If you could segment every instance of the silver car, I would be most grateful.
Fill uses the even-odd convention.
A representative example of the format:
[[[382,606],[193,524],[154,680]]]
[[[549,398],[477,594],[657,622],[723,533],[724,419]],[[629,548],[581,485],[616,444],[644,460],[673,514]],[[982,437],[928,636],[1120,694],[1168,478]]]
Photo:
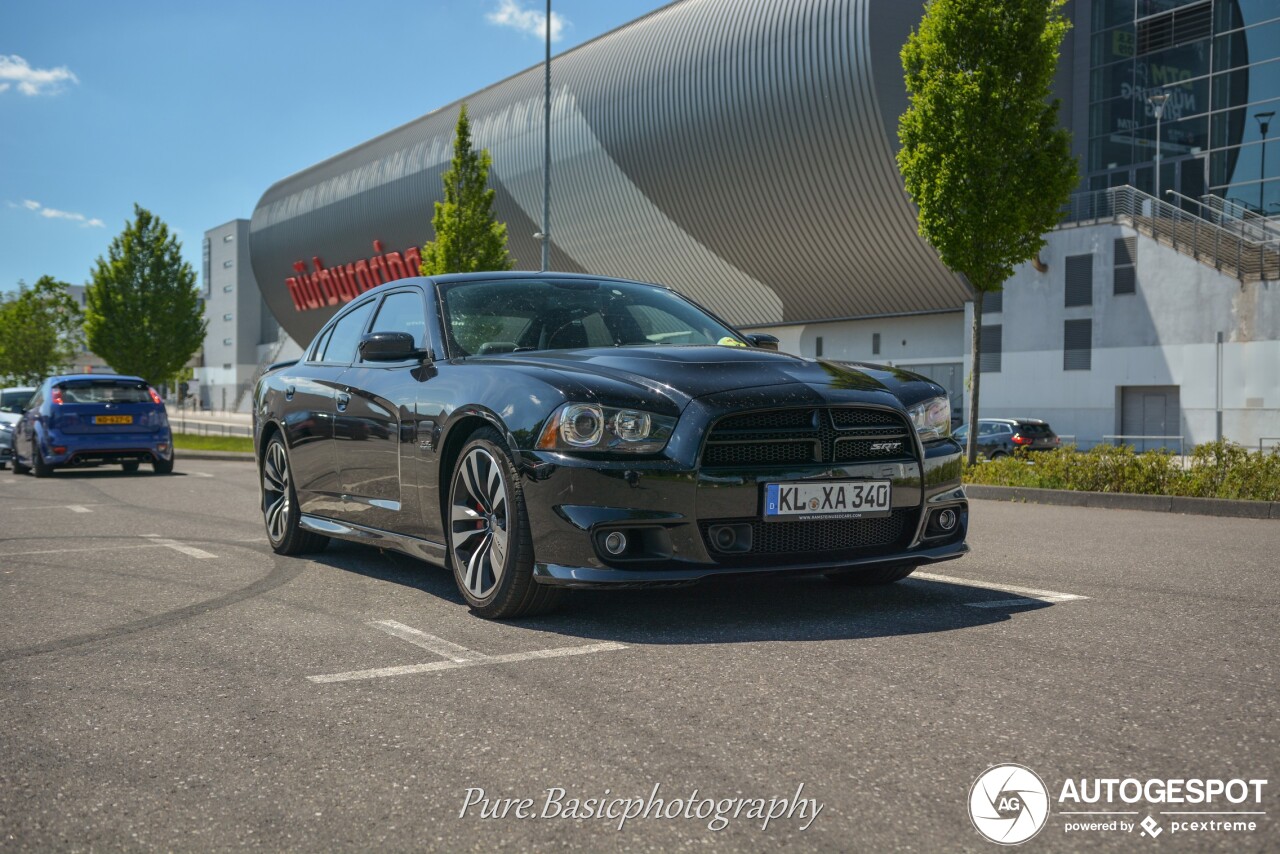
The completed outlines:
[[[0,470],[4,469],[13,458],[13,434],[15,425],[20,421],[22,413],[35,391],[35,387],[8,387],[0,390]]]

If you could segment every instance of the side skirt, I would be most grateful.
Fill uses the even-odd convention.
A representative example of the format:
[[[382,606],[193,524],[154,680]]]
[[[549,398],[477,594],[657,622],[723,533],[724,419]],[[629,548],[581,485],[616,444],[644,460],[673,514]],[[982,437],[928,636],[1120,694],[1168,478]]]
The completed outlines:
[[[313,532],[336,538],[395,550],[442,567],[446,566],[446,548],[443,544],[386,531],[304,514],[299,519],[300,527]]]

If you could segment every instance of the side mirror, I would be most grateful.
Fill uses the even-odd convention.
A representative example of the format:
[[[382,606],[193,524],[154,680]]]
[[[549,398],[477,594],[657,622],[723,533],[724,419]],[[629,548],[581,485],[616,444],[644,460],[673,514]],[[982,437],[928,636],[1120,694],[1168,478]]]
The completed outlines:
[[[765,333],[749,333],[744,336],[757,348],[774,351],[778,351],[779,347],[779,340],[776,336]]]
[[[403,361],[411,359],[430,359],[430,351],[417,349],[412,334],[394,331],[369,333],[362,336],[358,349],[361,357],[364,361],[385,362]]]

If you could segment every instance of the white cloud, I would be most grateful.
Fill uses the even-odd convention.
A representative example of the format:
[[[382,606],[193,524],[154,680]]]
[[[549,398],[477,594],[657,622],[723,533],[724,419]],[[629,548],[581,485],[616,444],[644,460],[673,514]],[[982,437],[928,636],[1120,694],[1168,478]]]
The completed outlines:
[[[37,213],[44,218],[53,219],[62,219],[79,223],[84,227],[105,227],[105,223],[100,218],[89,218],[79,213],[64,211],[47,207],[36,201],[30,200],[23,200],[21,207]],[[11,203],[10,207],[18,207]]]
[[[540,38],[546,38],[546,12],[533,8],[523,8],[517,0],[501,0],[498,8],[486,16],[491,23],[512,28]],[[553,42],[560,40],[564,27],[570,22],[554,10],[551,14],[551,38]]]
[[[0,55],[0,92],[5,92],[15,83],[22,94],[29,96],[58,94],[67,82],[78,83],[78,79],[74,73],[64,66],[48,69],[32,68],[25,59],[17,55]]]

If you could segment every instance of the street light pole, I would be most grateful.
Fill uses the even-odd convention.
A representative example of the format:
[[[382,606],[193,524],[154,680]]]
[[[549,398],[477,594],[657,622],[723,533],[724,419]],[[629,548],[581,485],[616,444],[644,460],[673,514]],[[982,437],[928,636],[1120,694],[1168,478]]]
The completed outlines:
[[[546,1],[545,36],[544,91],[544,181],[543,218],[541,236],[541,269],[546,272],[550,266],[550,230],[549,226],[550,206],[551,135],[551,0]]]
[[[1268,111],[1255,114],[1254,118],[1258,121],[1262,140],[1262,146],[1260,170],[1259,205],[1259,210],[1262,215],[1266,216],[1266,206],[1264,200],[1265,164],[1266,158],[1266,141],[1271,120],[1275,115],[1275,111]]]
[[[1161,164],[1161,122],[1166,103],[1169,96],[1166,91],[1148,95],[1147,100],[1151,104],[1156,121],[1155,183],[1155,197],[1160,200]]]

